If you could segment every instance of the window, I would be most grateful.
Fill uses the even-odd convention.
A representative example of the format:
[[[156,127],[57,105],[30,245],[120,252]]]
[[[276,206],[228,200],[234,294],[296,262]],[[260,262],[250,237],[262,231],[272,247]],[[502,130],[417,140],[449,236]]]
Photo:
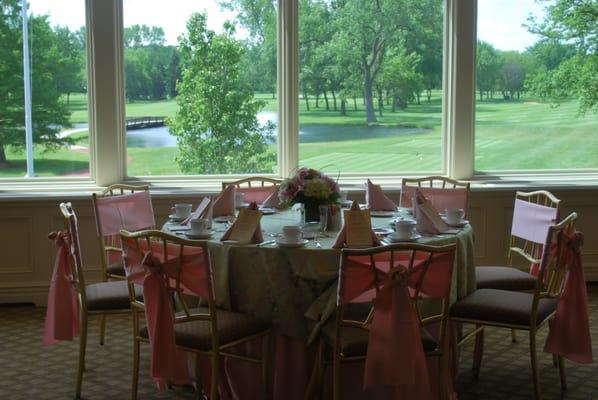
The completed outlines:
[[[20,0],[10,0],[1,2],[0,29],[2,33],[0,41],[0,83],[2,100],[0,100],[0,178],[28,177],[88,177],[90,156],[87,125],[88,121],[87,105],[85,3],[79,0],[60,0],[55,1],[33,0],[29,2],[29,8],[24,20]],[[28,156],[27,135],[32,138],[31,157]],[[25,65],[23,53],[30,55]]]
[[[478,171],[553,170],[598,169],[598,114],[590,112],[580,116],[581,105],[578,92],[570,89],[577,85],[568,74],[577,69],[581,70],[584,60],[574,38],[543,35],[542,21],[554,21],[549,6],[555,2],[539,2],[532,0],[503,1],[478,0],[478,13],[475,166]],[[496,15],[503,15],[508,11],[509,17],[496,19]]]
[[[178,1],[176,7],[164,7],[163,1],[125,0],[123,14],[124,22],[126,122],[127,130],[127,175],[136,176],[236,174],[249,173],[276,173],[277,148],[276,117],[277,104],[276,81],[276,4],[265,2],[265,8],[258,10],[259,19],[245,18],[258,5],[235,3],[228,5],[216,0],[204,1]]]
[[[369,173],[442,172],[442,126],[443,2],[436,0],[409,2],[392,0],[372,2],[351,1],[337,2],[307,0],[300,2],[299,17],[300,100],[299,105],[299,150],[300,164],[342,172]]]

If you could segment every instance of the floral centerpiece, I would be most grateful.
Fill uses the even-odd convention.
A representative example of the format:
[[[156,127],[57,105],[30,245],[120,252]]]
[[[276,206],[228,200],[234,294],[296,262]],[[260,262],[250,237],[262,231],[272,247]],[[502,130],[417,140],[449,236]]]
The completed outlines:
[[[293,205],[301,202],[305,208],[305,218],[306,222],[319,221],[319,206],[339,203],[340,195],[339,187],[336,181],[318,170],[307,168],[300,168],[295,175],[285,180],[280,184],[279,191],[279,197],[282,202],[287,205]]]

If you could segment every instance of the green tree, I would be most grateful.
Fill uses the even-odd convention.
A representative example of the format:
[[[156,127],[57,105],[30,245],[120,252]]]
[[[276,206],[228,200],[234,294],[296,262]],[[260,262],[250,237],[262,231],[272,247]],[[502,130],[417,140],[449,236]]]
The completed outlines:
[[[206,26],[207,18],[205,14],[193,14],[187,24],[188,32],[179,39],[181,58],[182,79],[177,86],[177,101],[179,108],[174,118],[168,121],[171,133],[177,137],[178,152],[176,160],[183,172],[202,174],[260,172],[270,172],[276,156],[268,150],[268,142],[273,136],[273,127],[270,123],[262,126],[258,123],[257,113],[265,106],[264,102],[254,100],[252,90],[241,78],[240,68],[245,49],[242,43],[234,38],[234,29],[229,23],[225,24],[223,34],[217,34]]]
[[[531,18],[529,22],[529,30],[540,35],[544,38],[561,43],[575,46],[576,54],[560,63],[558,67],[544,74],[544,80],[541,84],[537,82],[544,92],[557,101],[573,97],[578,97],[580,103],[579,110],[582,115],[591,110],[598,112],[598,2],[594,0],[557,0],[552,4],[548,6],[545,18],[541,22]]]
[[[71,32],[68,27],[56,27],[54,31],[56,47],[58,54],[58,67],[54,75],[54,79],[57,84],[58,91],[62,94],[66,94],[67,104],[69,104],[70,94],[74,92],[82,93],[86,91],[85,64],[85,42],[81,41],[76,32]]]
[[[66,144],[72,143],[72,139],[59,137],[58,132],[62,126],[69,126],[69,114],[64,103],[60,99],[60,94],[55,77],[60,67],[60,56],[56,48],[55,36],[45,16],[31,16],[29,20],[30,37],[32,45],[31,58],[32,115],[34,143],[42,145],[46,150],[52,150]],[[0,165],[7,165],[6,147],[21,149],[25,147],[25,126],[22,35],[21,2],[17,0],[1,0],[0,5]]]
[[[478,41],[477,45],[476,66],[476,82],[480,97],[480,101],[483,100],[483,95],[485,91],[487,99],[491,97],[497,83],[499,71],[502,65],[502,61],[499,52],[489,43],[482,41]]]
[[[382,85],[390,93],[392,100],[392,112],[396,112],[397,108],[405,109],[409,101],[413,101],[424,86],[424,77],[417,69],[421,60],[419,55],[415,53],[407,54],[405,49],[402,45],[399,49],[390,51],[386,58],[380,79]]]

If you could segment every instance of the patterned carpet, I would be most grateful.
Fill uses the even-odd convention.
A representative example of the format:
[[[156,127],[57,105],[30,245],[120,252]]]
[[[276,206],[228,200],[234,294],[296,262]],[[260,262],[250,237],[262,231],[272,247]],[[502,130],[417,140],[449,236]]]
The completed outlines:
[[[78,342],[68,342],[48,347],[41,346],[44,313],[44,309],[28,307],[0,306],[0,399],[73,399]],[[522,332],[518,335],[519,343],[511,344],[509,330],[488,329],[486,336],[485,354],[479,383],[472,383],[470,370],[472,351],[468,345],[461,357],[461,372],[455,384],[461,400],[478,399],[531,399],[533,391],[529,363],[529,350],[527,336]],[[87,371],[84,375],[83,394],[85,399],[125,399],[129,398],[131,350],[131,322],[126,316],[109,318],[108,333],[105,346],[98,346],[99,319],[92,319],[87,354]],[[598,399],[598,364],[582,365],[567,363],[568,391],[561,393],[557,369],[553,367],[550,355],[539,352],[540,372],[544,399]],[[196,397],[191,390],[185,388],[159,392],[154,389],[147,373],[149,369],[149,352],[142,347],[142,359],[139,389],[139,399],[190,399]],[[590,288],[590,309],[594,354],[598,357],[598,285]],[[539,343],[543,344],[546,333],[544,329],[539,336]]]

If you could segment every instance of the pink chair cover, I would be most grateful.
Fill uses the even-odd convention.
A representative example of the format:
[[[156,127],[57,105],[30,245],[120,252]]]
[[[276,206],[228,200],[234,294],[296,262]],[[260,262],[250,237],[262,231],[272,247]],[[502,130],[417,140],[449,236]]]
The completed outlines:
[[[567,273],[565,285],[562,296],[558,304],[555,316],[550,324],[550,328],[544,350],[550,353],[562,356],[572,361],[580,363],[592,363],[593,359],[588,311],[587,292],[583,270],[580,247],[583,243],[583,235],[579,232],[575,232],[570,235],[562,231],[558,239],[562,248],[562,262],[560,267],[567,267]],[[555,257],[559,248],[558,244],[551,247],[551,256]]]
[[[48,235],[49,239],[53,241],[58,250],[56,255],[50,287],[48,295],[48,301],[46,313],[43,340],[43,345],[51,345],[63,340],[70,340],[78,334],[79,326],[79,308],[77,291],[73,285],[73,276],[72,265],[69,258],[73,256],[72,241],[67,232],[63,231],[53,232]]]
[[[372,210],[383,211],[396,211],[397,207],[395,203],[389,198],[388,198],[379,185],[373,184],[370,179],[367,179],[366,186],[366,202],[367,208]]]
[[[401,189],[400,207],[413,208],[413,199],[415,196],[418,189],[432,204],[438,211],[443,212],[448,208],[460,208],[467,212],[467,201],[468,191],[464,188],[438,188],[420,187],[403,185]]]
[[[433,298],[445,298],[450,288],[454,252],[433,255],[427,273],[424,269],[424,259],[428,254],[420,253],[411,270],[406,269],[410,254],[395,253],[392,266],[389,252],[375,255],[376,270],[373,270],[369,256],[350,256],[341,274],[341,284],[339,288],[339,304],[374,300],[374,315],[370,329],[364,376],[364,389],[381,385],[395,386],[408,399],[431,399],[432,395],[425,356],[421,339],[420,324],[411,301],[409,292],[416,290],[417,285],[421,284],[421,293]]]
[[[143,285],[145,312],[150,342],[152,350],[151,374],[160,387],[165,382],[180,384],[192,383],[193,375],[189,370],[188,354],[176,348],[174,329],[174,317],[170,300],[170,292],[169,287],[173,287],[178,271],[179,257],[178,245],[169,244],[168,259],[164,259],[163,246],[162,242],[152,242],[152,247],[147,249],[147,242],[140,239],[138,248],[135,240],[130,238],[122,238],[124,264],[128,282]],[[186,247],[181,261],[180,281],[184,293],[199,296],[205,299],[209,298],[211,293],[210,280],[210,274],[206,265],[203,250],[195,247]]]
[[[275,198],[278,199],[277,192],[277,186],[268,186],[264,187],[255,187],[247,188],[243,187],[241,188],[236,187],[236,193],[241,193],[245,194],[244,199],[246,203],[256,202],[258,205],[262,205],[266,200],[270,198],[272,194],[275,194]]]
[[[116,196],[101,197],[96,200],[98,215],[97,214],[98,222],[104,236],[118,235],[121,229],[132,231],[137,231],[154,227],[155,223],[154,215],[149,191],[141,191],[133,193]]]
[[[520,238],[540,244],[545,244],[549,228],[556,222],[558,210],[555,208],[532,203],[517,198],[515,201],[511,234]]]
[[[227,186],[213,202],[212,212],[214,217],[225,216],[231,216],[235,214],[235,201],[236,187],[232,185]]]

